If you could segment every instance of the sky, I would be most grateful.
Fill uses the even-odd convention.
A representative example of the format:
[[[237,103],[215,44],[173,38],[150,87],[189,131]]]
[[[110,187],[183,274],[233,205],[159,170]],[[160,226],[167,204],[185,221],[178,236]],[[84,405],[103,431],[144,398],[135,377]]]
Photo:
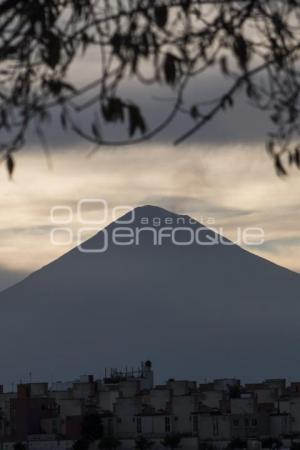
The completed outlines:
[[[300,272],[299,198],[300,176],[296,171],[284,179],[276,177],[271,160],[266,155],[263,145],[242,143],[220,145],[204,144],[179,147],[155,143],[146,146],[117,149],[102,149],[88,158],[90,147],[83,145],[76,149],[66,148],[62,151],[56,149],[51,153],[52,169],[48,167],[44,153],[35,149],[24,149],[18,156],[14,180],[10,182],[4,169],[0,171],[1,197],[0,248],[0,287],[4,288],[62,255],[82,240],[91,236],[115,218],[112,211],[115,206],[120,207],[115,215],[121,215],[129,209],[139,205],[148,204],[160,206],[175,212],[188,214],[200,221],[203,225],[214,227],[222,234],[234,241],[238,238],[238,228],[259,227],[264,230],[264,243],[249,250],[281,265]],[[109,209],[107,218],[102,222],[103,210],[97,205],[84,213],[84,218],[97,221],[84,235],[79,236],[78,202],[83,199],[102,199],[107,202]],[[72,241],[62,233],[56,235],[55,246],[51,240],[51,230],[58,226],[51,218],[51,209],[65,205],[73,214],[69,225],[72,230]],[[65,220],[64,211],[55,212],[54,221]]]
[[[0,230],[0,291],[67,252],[71,248],[77,245],[79,240],[77,206],[81,199],[104,199],[111,210],[106,221],[93,226],[82,238],[88,238],[114,219],[111,212],[115,206],[134,207],[138,205],[151,204],[164,207],[174,212],[189,214],[205,225],[214,221],[214,227],[222,234],[235,241],[238,228],[259,227],[264,230],[264,243],[249,250],[291,270],[300,272],[300,234],[299,230],[300,210],[300,173],[294,170],[284,179],[276,176],[273,165],[265,150],[265,139],[270,125],[268,119],[248,105],[241,96],[231,112],[223,112],[189,141],[178,147],[172,144],[174,140],[187,127],[187,118],[182,117],[155,141],[122,148],[100,148],[92,157],[88,157],[92,147],[72,133],[63,133],[56,118],[46,130],[51,156],[51,165],[33,135],[29,135],[26,146],[16,155],[16,168],[13,181],[9,181],[4,165],[0,166],[0,205],[1,209]],[[142,87],[131,80],[124,88],[125,95],[138,101],[143,107],[149,124],[156,125],[168,107],[169,92],[163,92],[157,87]],[[60,245],[52,245],[51,233],[55,225],[51,219],[51,209],[58,206],[66,206],[72,213],[72,235],[68,242],[62,234]],[[224,88],[224,80],[215,73],[202,77],[201,84],[192,84],[187,95],[191,98],[196,94],[203,99],[218,95]],[[97,59],[89,54],[86,61],[76,61],[75,82],[82,83],[90,81],[98,70]],[[109,127],[108,134],[115,137],[120,135],[119,128]],[[87,213],[91,219],[99,217],[99,210],[92,210]],[[90,117],[83,114],[80,121],[90,127]]]

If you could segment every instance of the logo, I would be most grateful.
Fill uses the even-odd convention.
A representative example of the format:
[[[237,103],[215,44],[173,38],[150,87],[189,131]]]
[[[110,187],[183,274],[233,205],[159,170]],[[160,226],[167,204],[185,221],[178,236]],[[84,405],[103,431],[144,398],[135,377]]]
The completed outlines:
[[[173,214],[160,216],[137,216],[135,209],[128,205],[115,206],[111,208],[106,200],[102,199],[89,198],[80,200],[74,209],[66,205],[56,205],[51,209],[50,217],[53,227],[50,234],[51,243],[55,246],[70,246],[73,242],[82,253],[103,253],[107,251],[110,245],[117,246],[139,246],[146,242],[154,246],[160,246],[169,241],[175,246],[187,247],[192,245],[207,246],[221,245],[230,246],[234,245],[245,246],[259,246],[263,244],[265,239],[264,230],[259,227],[236,227],[234,239],[231,241],[224,237],[224,229],[210,226],[216,222],[214,218],[201,218],[201,221],[207,223],[207,227],[200,224],[195,220],[187,216]],[[108,229],[104,227],[110,222],[114,224]],[[86,239],[91,235],[97,235],[91,240]]]

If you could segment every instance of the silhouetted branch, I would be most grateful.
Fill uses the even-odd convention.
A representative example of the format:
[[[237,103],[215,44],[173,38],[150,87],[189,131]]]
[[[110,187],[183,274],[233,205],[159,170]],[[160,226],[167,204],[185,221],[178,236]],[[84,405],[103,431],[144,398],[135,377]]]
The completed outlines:
[[[59,114],[61,125],[65,132],[72,131],[82,138],[97,145],[122,145],[135,144],[152,139],[172,124],[177,115],[189,116],[191,124],[174,142],[178,144],[188,139],[221,111],[234,107],[235,98],[242,91],[252,106],[267,113],[274,127],[267,139],[268,153],[272,156],[277,172],[282,175],[287,172],[286,164],[299,166],[297,141],[300,131],[300,83],[299,60],[300,26],[300,0],[160,0],[117,0],[113,2],[105,0],[50,0],[45,3],[38,0],[8,0],[0,4],[0,129],[2,133],[0,151],[6,155],[7,162],[12,168],[12,154],[24,145],[28,131],[34,124],[41,141],[45,140],[43,131],[52,114]],[[122,87],[130,78],[134,84],[159,85],[173,93],[172,107],[158,125],[150,126],[145,106],[138,105],[134,93],[130,99],[122,97]],[[99,70],[94,79],[84,85],[74,79],[74,61],[92,49],[97,49]],[[191,100],[187,87],[200,84],[206,74],[221,75],[229,86],[216,98],[200,98],[195,90]],[[106,124],[126,126],[128,138],[111,140],[102,134]],[[81,117],[85,110],[92,118],[88,123],[83,123]]]

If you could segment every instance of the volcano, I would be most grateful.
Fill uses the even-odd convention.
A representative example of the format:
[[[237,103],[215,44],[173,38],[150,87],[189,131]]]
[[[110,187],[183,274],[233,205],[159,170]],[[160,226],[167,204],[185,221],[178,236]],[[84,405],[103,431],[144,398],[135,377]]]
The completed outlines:
[[[187,377],[199,380],[208,377],[234,376],[249,379],[261,377],[300,376],[300,364],[297,347],[300,336],[300,275],[250,253],[186,216],[178,215],[157,207],[147,206],[134,209],[84,243],[0,294],[0,346],[1,367],[0,380],[6,382],[24,380],[30,371],[34,380],[71,377],[88,372],[102,375],[105,367],[130,367],[145,358],[154,361],[159,379]]]

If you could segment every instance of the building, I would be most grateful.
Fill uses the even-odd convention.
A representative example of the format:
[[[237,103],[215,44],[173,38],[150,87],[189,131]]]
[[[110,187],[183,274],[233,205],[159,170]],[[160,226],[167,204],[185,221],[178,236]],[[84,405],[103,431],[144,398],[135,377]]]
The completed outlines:
[[[121,441],[123,450],[134,448],[134,440],[142,435],[154,442],[154,450],[162,448],[161,443],[165,436],[173,433],[180,434],[185,449],[193,450],[207,448],[225,449],[232,442],[248,442],[248,448],[257,450],[266,442],[284,440],[286,448],[300,438],[300,382],[293,382],[289,385],[282,379],[265,380],[260,383],[248,384],[243,385],[239,379],[217,379],[207,383],[197,383],[197,381],[169,379],[165,384],[155,385],[152,364],[147,360],[139,369],[111,370],[105,372],[103,379],[96,379],[90,375],[84,375],[73,381],[55,382],[49,387],[47,383],[36,383],[18,384],[16,392],[5,392],[0,385],[0,439],[3,450],[11,450],[15,442],[24,442],[29,450],[70,450],[75,441],[81,438],[83,418],[87,415],[97,413],[101,419],[104,434],[115,434]]]

